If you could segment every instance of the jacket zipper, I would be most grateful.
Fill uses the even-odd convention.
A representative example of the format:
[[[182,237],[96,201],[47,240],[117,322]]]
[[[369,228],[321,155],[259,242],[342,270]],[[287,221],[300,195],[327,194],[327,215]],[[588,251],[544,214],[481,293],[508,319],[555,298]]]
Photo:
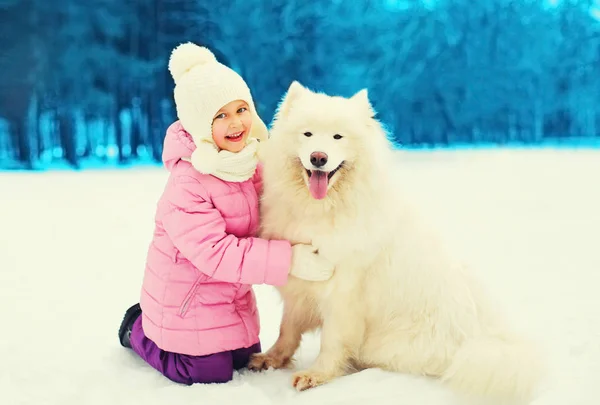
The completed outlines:
[[[249,216],[248,226],[247,230],[246,235],[250,236],[254,236],[255,235],[250,235],[250,231],[252,226],[253,216],[252,209],[249,200],[249,195],[247,194],[245,189],[241,183],[240,187],[245,200],[247,204]],[[250,182],[253,188],[255,186]],[[257,197],[258,199],[258,194]]]

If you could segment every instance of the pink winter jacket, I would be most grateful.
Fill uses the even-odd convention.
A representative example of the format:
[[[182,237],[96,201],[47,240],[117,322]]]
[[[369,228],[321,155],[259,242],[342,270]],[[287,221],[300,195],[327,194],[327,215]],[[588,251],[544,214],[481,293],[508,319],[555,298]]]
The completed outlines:
[[[143,314],[142,324],[145,335],[163,350],[188,355],[202,355],[251,346],[259,341],[259,318],[252,284],[282,285],[286,282],[291,261],[291,246],[289,241],[254,238],[259,224],[258,196],[262,187],[260,166],[252,179],[239,183],[229,183],[212,176],[199,173],[180,157],[189,157],[195,146],[190,136],[176,121],[168,129],[164,144],[163,161],[170,174],[164,191],[157,205],[154,234],[148,252],[140,302]]]

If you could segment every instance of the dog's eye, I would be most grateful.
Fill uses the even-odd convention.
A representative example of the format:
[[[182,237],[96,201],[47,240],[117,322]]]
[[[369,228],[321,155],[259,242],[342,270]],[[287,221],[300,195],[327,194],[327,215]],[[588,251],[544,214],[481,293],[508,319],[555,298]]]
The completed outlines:
[[[338,134],[337,134],[336,134],[332,137],[337,140],[344,138],[340,135]]]
[[[306,132],[303,134],[307,137],[313,136],[312,135],[312,133],[310,132]]]

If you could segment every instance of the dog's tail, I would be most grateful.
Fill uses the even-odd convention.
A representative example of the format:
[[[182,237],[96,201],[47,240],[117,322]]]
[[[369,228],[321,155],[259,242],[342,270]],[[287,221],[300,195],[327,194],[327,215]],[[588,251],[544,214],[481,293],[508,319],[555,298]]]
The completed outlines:
[[[545,374],[545,366],[541,356],[535,347],[524,341],[503,337],[482,337],[466,341],[456,354],[450,366],[442,376],[442,380],[451,388],[459,393],[469,397],[493,399],[501,403],[528,403],[532,401],[541,381]]]

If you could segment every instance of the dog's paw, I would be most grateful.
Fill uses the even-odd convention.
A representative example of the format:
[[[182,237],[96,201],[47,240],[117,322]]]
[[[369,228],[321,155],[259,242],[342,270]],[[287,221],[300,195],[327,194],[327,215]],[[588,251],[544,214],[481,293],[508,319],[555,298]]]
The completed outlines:
[[[294,388],[298,391],[302,391],[319,386],[328,382],[330,380],[324,374],[308,370],[295,373],[292,378],[292,384]]]
[[[259,371],[268,370],[269,368],[278,369],[287,367],[290,361],[290,359],[281,358],[271,355],[263,353],[252,354],[248,365],[248,369],[255,371]]]

